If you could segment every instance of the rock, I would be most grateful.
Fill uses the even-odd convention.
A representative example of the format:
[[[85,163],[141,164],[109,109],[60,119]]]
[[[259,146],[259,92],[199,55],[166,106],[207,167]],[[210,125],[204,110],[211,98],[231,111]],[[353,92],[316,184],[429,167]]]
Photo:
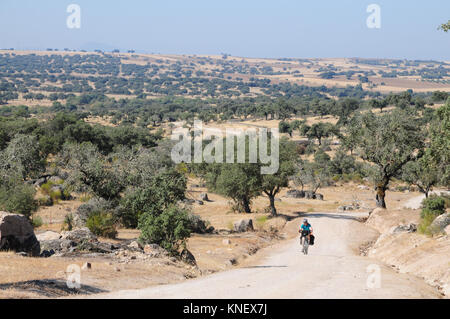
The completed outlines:
[[[368,186],[364,185],[358,185],[357,188],[361,190],[370,190],[370,188]]]
[[[156,244],[146,244],[144,247],[144,253],[153,257],[157,257],[168,254],[165,250],[158,245]]]
[[[61,239],[59,242],[59,249],[63,251],[69,251],[74,247],[78,244],[77,243],[71,240],[67,239]]]
[[[201,193],[199,198],[200,198],[201,201],[209,201],[208,194],[206,193]]]
[[[38,179],[34,182],[34,186],[39,187],[40,187],[47,182],[47,179],[44,177]]]
[[[230,266],[237,265],[237,260],[234,258],[231,259],[226,262],[226,266]]]
[[[55,252],[52,248],[51,250],[45,250],[41,251],[40,257],[45,258],[51,257],[51,256],[55,254]]]
[[[88,270],[92,268],[92,267],[91,263],[87,262],[86,263],[85,262],[81,268],[83,270]]]
[[[193,233],[201,234],[210,233],[214,231],[214,228],[211,226],[209,226],[209,223],[203,220],[202,220],[200,216],[194,214],[190,214],[189,216],[190,222],[190,228]]]
[[[36,237],[32,226],[28,219],[22,215],[8,213],[6,212],[0,212],[0,250],[11,250],[17,252],[24,252],[31,256],[39,256],[41,251],[39,242]]]
[[[60,239],[62,237],[59,233],[51,231],[46,231],[46,232],[36,235],[37,239],[41,242],[42,241],[48,241]]]
[[[319,194],[317,193],[315,194],[316,196],[317,201],[318,200],[322,200],[323,202],[324,198],[323,194]]]
[[[306,191],[305,194],[305,198],[308,199],[315,199],[316,197],[315,193],[314,193],[310,191]]]
[[[128,246],[129,248],[138,249],[142,249],[141,245],[136,241],[131,242]]]
[[[352,211],[356,208],[352,205],[342,205],[344,206],[339,206],[338,209],[340,211]]]
[[[223,239],[222,243],[225,245],[230,245],[231,243],[230,239]]]
[[[392,228],[391,233],[399,233],[406,232],[410,233],[418,231],[417,230],[417,225],[412,223],[408,225],[403,225],[395,226]]]
[[[189,250],[185,249],[184,248],[180,255],[181,259],[185,262],[191,265],[196,265],[196,260],[194,256]]]
[[[195,200],[195,204],[196,203],[199,205],[204,205],[204,202],[200,200]]]
[[[450,224],[450,213],[445,213],[441,215],[435,218],[435,219],[430,226],[430,228],[431,232],[436,233],[442,233]]]
[[[41,254],[41,255],[46,251],[60,251],[62,250],[61,243],[64,241],[60,239],[54,239],[52,240],[40,240]]]
[[[444,232],[448,235],[450,235],[450,225],[448,225],[444,230]]]
[[[186,198],[186,200],[185,198],[182,202],[187,205],[191,205],[195,203],[196,202],[195,200]]]
[[[303,198],[305,197],[305,193],[304,191],[296,190],[290,190],[288,191],[286,196],[290,198]]]
[[[97,237],[86,227],[82,227],[84,228],[79,228],[71,231],[67,231],[62,233],[61,239],[65,240],[69,240],[74,242],[79,243],[83,241],[93,241],[97,240]]]
[[[17,256],[26,257],[28,256],[28,254],[24,252],[17,252],[16,254]]]
[[[239,232],[243,232],[252,231],[254,230],[253,223],[252,219],[244,219],[239,221],[234,224],[234,231]]]

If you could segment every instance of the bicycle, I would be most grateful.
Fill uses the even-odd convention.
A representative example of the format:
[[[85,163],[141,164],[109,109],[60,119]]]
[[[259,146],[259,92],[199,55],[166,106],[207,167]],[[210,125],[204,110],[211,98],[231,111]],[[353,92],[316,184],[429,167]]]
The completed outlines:
[[[302,245],[302,252],[306,255],[308,254],[309,242],[308,235],[310,234],[304,234],[302,231],[302,234],[300,238],[300,242]],[[303,241],[303,245],[302,243]],[[302,240],[303,239],[305,240]]]

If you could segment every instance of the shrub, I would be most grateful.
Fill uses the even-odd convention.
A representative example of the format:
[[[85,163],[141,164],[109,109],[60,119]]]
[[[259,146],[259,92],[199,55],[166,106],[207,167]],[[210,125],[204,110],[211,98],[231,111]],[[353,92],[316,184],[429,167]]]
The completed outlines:
[[[88,202],[91,198],[92,200],[92,196],[88,194],[83,194],[85,195],[80,196],[79,200],[84,203]]]
[[[43,225],[43,221],[41,217],[39,216],[33,216],[31,222],[34,228],[38,228],[42,226]]]
[[[157,244],[170,252],[174,253],[179,249],[180,245],[184,245],[186,238],[190,237],[191,232],[190,227],[191,222],[187,211],[174,205],[171,205],[158,215],[154,215],[150,212],[147,212],[141,215],[139,222],[139,228],[141,231],[140,242]]]
[[[423,218],[427,215],[435,215],[435,218],[436,217],[444,213],[445,213],[446,205],[446,200],[442,197],[434,195],[431,196],[423,200],[422,205],[423,209],[422,210],[421,217]]]
[[[52,190],[52,187],[56,185],[60,185],[64,182],[63,181],[59,182],[55,182],[49,181],[48,182],[41,185],[41,192],[46,195],[50,196],[53,202],[58,203],[60,199],[61,200],[70,199],[71,196],[69,191],[68,190],[61,187]]]
[[[86,221],[86,225],[92,233],[98,236],[109,238],[114,238],[117,236],[117,232],[114,219],[111,213],[101,211],[97,211],[92,213],[91,214]]]
[[[24,184],[18,184],[11,188],[0,188],[0,208],[8,212],[21,214],[29,218],[31,217],[32,212],[36,210],[37,204],[35,200],[34,201],[35,191],[32,186]]]
[[[72,214],[66,214],[64,219],[63,224],[62,230],[64,230],[71,231],[73,228],[74,219]]]
[[[421,214],[421,221],[418,227],[418,231],[423,234],[432,235],[433,231],[429,227],[437,217],[445,212],[447,205],[448,207],[448,202],[446,198],[439,196],[433,195],[423,200],[422,205],[423,206]]]

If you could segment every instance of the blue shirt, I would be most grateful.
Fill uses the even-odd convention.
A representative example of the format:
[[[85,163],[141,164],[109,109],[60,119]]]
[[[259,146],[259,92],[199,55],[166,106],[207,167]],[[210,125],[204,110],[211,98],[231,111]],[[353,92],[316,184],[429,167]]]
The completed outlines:
[[[311,229],[311,225],[308,223],[307,225],[303,224],[301,225],[301,229],[303,230],[310,231]]]

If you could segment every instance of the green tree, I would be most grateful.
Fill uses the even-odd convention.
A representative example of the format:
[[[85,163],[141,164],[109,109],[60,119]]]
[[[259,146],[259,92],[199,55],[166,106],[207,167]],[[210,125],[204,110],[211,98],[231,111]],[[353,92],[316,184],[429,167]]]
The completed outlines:
[[[297,154],[295,151],[295,143],[291,142],[286,139],[280,139],[279,156],[279,167],[278,171],[274,174],[270,174],[262,175],[261,186],[262,191],[268,196],[270,204],[271,212],[272,216],[277,216],[277,211],[275,205],[275,196],[279,193],[281,189],[289,185],[289,179],[295,172],[295,166],[297,159]]]
[[[450,186],[450,112],[450,99],[448,99],[446,104],[438,109],[436,111],[435,117],[430,126],[430,153],[439,170],[441,178],[440,182],[447,187]]]
[[[8,145],[4,151],[0,153],[0,165],[3,169],[12,170],[20,174],[24,181],[28,178],[34,178],[44,171],[45,167],[45,160],[41,154],[37,137],[29,135],[17,134],[8,144]]]
[[[376,186],[376,202],[378,207],[386,208],[385,197],[385,193],[392,178],[401,171],[402,167],[407,163],[420,157],[424,143],[424,138],[425,134],[421,131],[416,118],[409,112],[397,109],[391,113],[376,116],[374,113],[367,113],[361,117],[361,136],[357,143],[357,147],[359,155],[362,159],[374,165],[371,174]]]
[[[176,206],[172,205],[164,210],[161,214],[154,214],[151,212],[145,214],[140,217],[139,224],[139,228],[141,232],[140,238],[141,242],[158,244],[163,248],[173,253],[177,251],[181,245],[183,245],[188,237],[190,237],[190,219],[187,211]]]
[[[306,131],[306,135],[310,140],[317,139],[320,147],[322,144],[322,140],[333,135],[338,135],[338,131],[336,127],[332,124],[330,123],[326,123],[320,122],[314,124]]]
[[[235,204],[235,209],[247,213],[251,213],[251,200],[261,194],[261,181],[262,177],[260,171],[260,166],[255,163],[227,163],[225,164],[217,164],[213,166],[216,169],[211,169],[206,176],[207,184],[215,191],[220,194],[232,199]]]
[[[433,186],[437,184],[440,180],[439,171],[437,166],[431,156],[431,152],[427,151],[424,156],[408,163],[403,167],[402,179],[412,185],[416,185],[419,189],[419,191],[425,194],[427,199],[431,190],[432,191]]]
[[[289,134],[290,137],[292,137],[293,129],[289,122],[281,121],[279,123],[279,132],[281,133],[285,133]]]
[[[448,32],[450,29],[450,19],[448,22],[440,25],[438,29],[445,31],[443,32]]]
[[[186,178],[174,169],[170,169],[158,173],[151,178],[146,179],[142,184],[129,187],[124,197],[121,201],[121,208],[120,217],[123,224],[127,227],[135,228],[138,224],[140,216],[147,214],[160,214],[171,205],[174,205],[185,198],[186,184]]]

